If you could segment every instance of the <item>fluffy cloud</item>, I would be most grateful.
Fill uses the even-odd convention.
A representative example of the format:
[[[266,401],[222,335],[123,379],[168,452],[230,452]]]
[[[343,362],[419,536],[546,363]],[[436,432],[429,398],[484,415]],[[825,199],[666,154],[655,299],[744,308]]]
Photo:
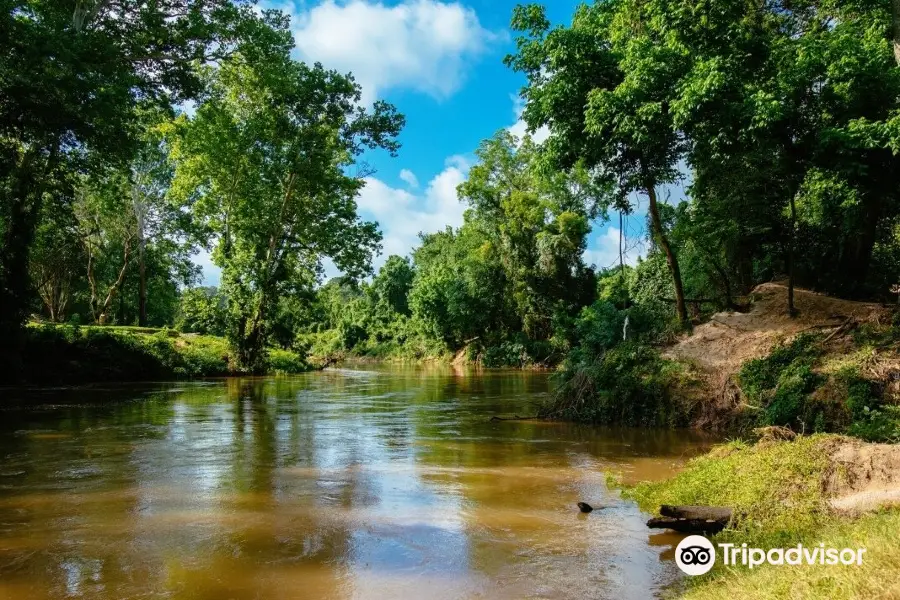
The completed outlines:
[[[415,89],[443,100],[460,87],[469,64],[502,35],[483,29],[474,10],[456,2],[443,2],[436,0],[406,0],[392,7],[372,0],[352,0],[345,2],[327,0],[307,10],[299,4],[272,2],[268,4],[292,15],[292,24],[297,50],[303,59],[318,62],[342,72],[352,72],[363,89],[363,103],[368,104],[386,89],[397,88]]]
[[[465,180],[469,165],[464,157],[454,156],[446,160],[445,169],[433,178],[420,195],[404,189],[393,188],[375,177],[366,178],[366,184],[357,201],[359,209],[364,218],[377,220],[383,234],[383,253],[372,262],[377,270],[390,254],[407,255],[419,242],[418,234],[441,230],[448,226],[458,227],[462,224],[465,205],[458,200],[456,187]]]
[[[409,187],[414,189],[419,187],[419,183],[417,178],[413,172],[407,169],[402,169],[399,175],[400,179],[407,183]]]
[[[587,249],[584,253],[584,259],[588,266],[592,264],[599,269],[613,267],[619,264],[619,239],[620,229],[609,225],[599,236],[591,240]],[[642,238],[625,240],[624,262],[628,265],[635,265],[639,256],[643,254],[645,250]]]

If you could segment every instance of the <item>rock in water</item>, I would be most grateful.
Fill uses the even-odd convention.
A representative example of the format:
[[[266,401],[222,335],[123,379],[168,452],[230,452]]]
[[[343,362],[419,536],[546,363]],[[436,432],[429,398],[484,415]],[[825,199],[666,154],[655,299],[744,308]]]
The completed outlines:
[[[582,513],[589,513],[593,511],[594,510],[592,506],[584,502],[578,502],[577,505]]]

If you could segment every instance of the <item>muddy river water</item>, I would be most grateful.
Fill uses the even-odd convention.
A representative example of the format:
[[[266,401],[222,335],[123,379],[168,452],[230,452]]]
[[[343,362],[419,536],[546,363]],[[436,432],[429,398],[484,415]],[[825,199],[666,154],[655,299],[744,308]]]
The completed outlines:
[[[177,598],[182,599],[451,598],[583,598],[643,599],[657,595],[679,578],[671,556],[679,537],[647,530],[641,511],[606,486],[606,472],[617,472],[627,481],[665,477],[712,441],[684,431],[610,429],[532,421],[490,421],[492,415],[531,414],[549,391],[546,373],[365,366],[287,377],[30,391],[0,390],[0,599],[88,598],[109,599]],[[583,499],[599,509],[588,515],[580,514],[574,504]]]

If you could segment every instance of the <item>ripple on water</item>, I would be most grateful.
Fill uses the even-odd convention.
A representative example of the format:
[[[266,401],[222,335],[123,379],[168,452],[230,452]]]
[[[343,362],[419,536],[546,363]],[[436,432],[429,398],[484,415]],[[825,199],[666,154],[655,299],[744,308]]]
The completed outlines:
[[[685,432],[616,430],[531,421],[489,422],[495,414],[529,414],[547,394],[547,377],[540,373],[367,367],[360,369],[335,369],[293,377],[234,379],[148,388],[116,388],[116,401],[103,401],[80,389],[78,405],[56,399],[57,390],[41,394],[48,404],[6,412],[0,435],[0,598],[145,598],[429,598],[648,598],[676,578],[670,555],[678,537],[648,531],[638,510],[605,485],[605,471],[614,470],[631,480],[665,476],[710,441]],[[598,509],[585,516],[574,505],[587,500]]]

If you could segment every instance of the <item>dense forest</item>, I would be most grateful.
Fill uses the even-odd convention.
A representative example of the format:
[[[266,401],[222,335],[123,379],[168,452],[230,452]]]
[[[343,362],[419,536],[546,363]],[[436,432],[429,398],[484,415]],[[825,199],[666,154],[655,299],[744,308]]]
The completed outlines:
[[[360,219],[355,200],[370,170],[364,154],[374,149],[395,155],[405,118],[386,102],[360,107],[361,89],[351,76],[294,60],[288,16],[230,0],[88,0],[69,3],[6,0],[1,25],[6,50],[0,58],[0,236],[0,336],[11,379],[32,371],[28,357],[51,356],[63,343],[90,346],[104,336],[95,326],[154,327],[227,338],[227,361],[211,371],[255,373],[271,369],[271,356],[289,351],[299,365],[356,356],[414,359],[459,356],[486,366],[561,366],[563,385],[587,376],[600,391],[616,387],[629,404],[639,405],[664,371],[657,349],[717,310],[740,309],[742,300],[761,281],[785,281],[785,313],[795,315],[794,286],[846,298],[893,301],[900,278],[900,21],[890,0],[711,0],[608,0],[580,6],[569,25],[552,26],[540,5],[519,6],[511,17],[517,49],[504,62],[523,77],[524,118],[530,129],[550,132],[542,144],[502,130],[475,149],[477,160],[457,194],[467,209],[462,227],[423,233],[410,257],[391,256],[375,274],[370,267],[381,246],[378,224]],[[647,254],[635,264],[626,264],[622,240],[619,265],[587,265],[584,258],[590,231],[646,211]],[[203,288],[191,256],[208,249],[223,275],[219,289]],[[324,283],[322,264],[328,257],[344,275]],[[671,184],[682,184],[688,197],[677,204],[663,191]]]

